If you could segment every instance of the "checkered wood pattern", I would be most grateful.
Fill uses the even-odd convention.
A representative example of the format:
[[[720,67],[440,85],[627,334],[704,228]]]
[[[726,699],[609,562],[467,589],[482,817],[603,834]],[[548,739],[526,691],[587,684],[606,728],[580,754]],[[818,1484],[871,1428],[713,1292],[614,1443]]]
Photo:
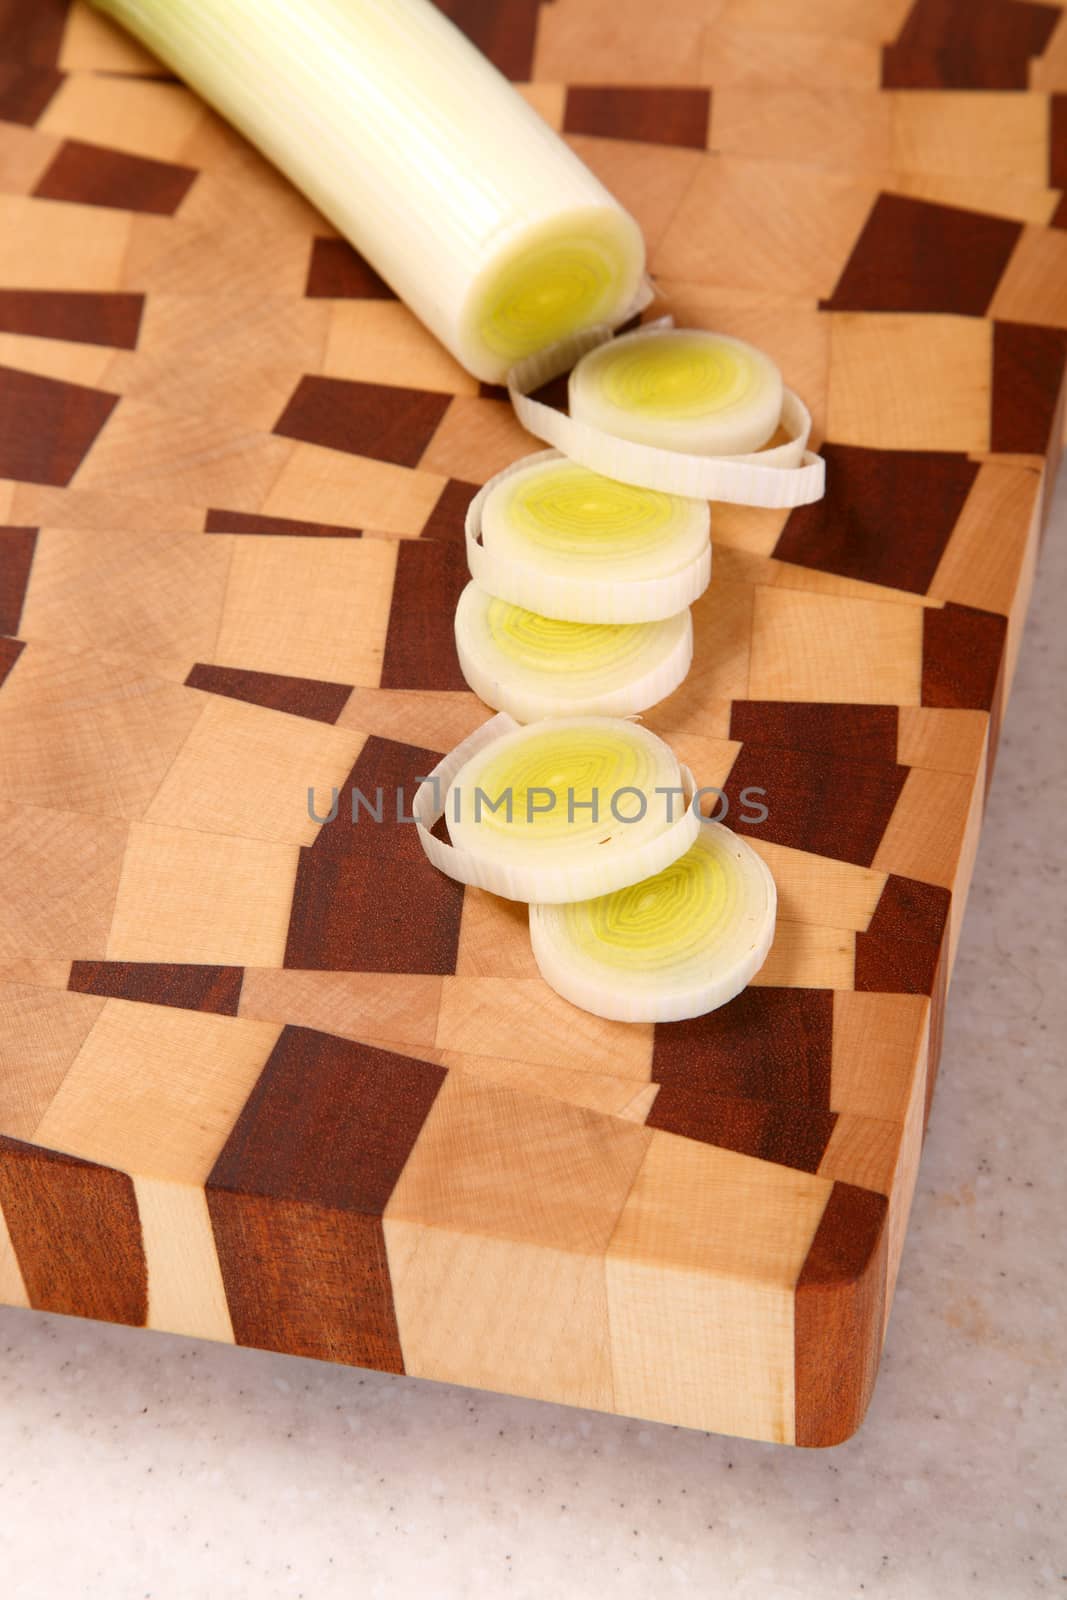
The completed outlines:
[[[946,992],[1061,438],[1067,302],[1067,14],[1028,0],[675,0],[668,23],[650,30],[644,0],[453,0],[444,6],[640,218],[660,296],[681,322],[722,328],[768,347],[811,404],[829,475],[826,501],[791,513],[713,507],[714,582],[694,610],[696,654],[689,680],[645,719],[738,813],[743,788],[766,789],[767,822],[740,828],[776,874],[781,916],[771,957],[749,991],[708,1018],[658,1027],[609,1023],[572,1009],[538,978],[521,909],[436,875],[391,800],[487,715],[457,671],[450,612],[465,579],[462,515],[476,485],[532,447],[502,396],[457,368],[348,245],[162,67],[79,2],[0,1],[0,1299],[791,1443],[834,1444],[862,1420],[877,1369],[934,1082]],[[382,826],[347,821],[354,791],[387,795]]]

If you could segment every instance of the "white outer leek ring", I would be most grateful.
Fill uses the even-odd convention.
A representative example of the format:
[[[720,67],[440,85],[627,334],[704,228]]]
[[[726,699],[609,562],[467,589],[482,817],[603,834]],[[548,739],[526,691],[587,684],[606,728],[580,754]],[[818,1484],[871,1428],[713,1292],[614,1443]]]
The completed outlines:
[[[825,492],[825,462],[807,448],[812,418],[802,399],[791,390],[784,389],[781,425],[790,436],[783,444],[748,454],[712,457],[690,454],[626,440],[573,418],[532,397],[533,391],[572,367],[582,356],[612,337],[613,329],[600,325],[517,363],[508,373],[507,386],[514,411],[527,430],[583,466],[619,481],[686,497],[778,509],[790,508],[820,500]],[[659,330],[670,318],[648,325],[648,331]]]
[[[636,945],[630,960],[612,962],[595,927],[594,911],[611,909],[599,905],[602,897],[581,906],[530,905],[529,920],[533,953],[544,980],[563,997],[584,1010],[609,1019],[633,1022],[665,1022],[683,1020],[718,1008],[741,992],[764,964],[774,939],[777,904],[776,886],[766,863],[744,840],[722,825],[705,819],[698,844],[725,861],[733,874],[738,913],[732,926],[712,929],[705,951],[689,949],[672,973],[668,956],[658,968],[654,959],[643,965]],[[618,897],[639,913],[640,882]]]
[[[496,556],[482,543],[482,514],[488,496],[501,482],[539,462],[565,458],[561,450],[548,450],[521,458],[490,479],[472,499],[464,522],[468,566],[474,580],[489,594],[558,620],[607,624],[655,621],[676,615],[695,602],[710,583],[712,555],[710,541],[697,559],[677,572],[631,582],[581,579],[540,571],[536,566]]]
[[[640,639],[633,638],[628,649],[595,663],[593,669],[578,662],[569,669],[564,648],[557,668],[547,669],[510,657],[493,636],[490,621],[492,608],[501,605],[523,611],[485,593],[473,579],[460,595],[455,618],[455,638],[460,667],[469,686],[490,707],[507,713],[520,723],[561,716],[632,716],[666,698],[685,680],[693,657],[693,629],[690,611],[652,623],[623,625],[642,630]],[[585,634],[596,633],[605,625],[563,624]]]
[[[663,870],[687,850],[697,836],[702,822],[692,803],[697,784],[687,766],[679,764],[685,809],[658,835],[619,853],[609,864],[593,854],[587,866],[573,863],[562,869],[541,864],[519,865],[486,859],[435,837],[431,830],[444,814],[446,796],[465,764],[503,736],[516,731],[520,725],[504,713],[497,714],[459,744],[423,780],[413,799],[412,812],[420,842],[430,862],[454,879],[512,900],[556,904],[608,893]]]

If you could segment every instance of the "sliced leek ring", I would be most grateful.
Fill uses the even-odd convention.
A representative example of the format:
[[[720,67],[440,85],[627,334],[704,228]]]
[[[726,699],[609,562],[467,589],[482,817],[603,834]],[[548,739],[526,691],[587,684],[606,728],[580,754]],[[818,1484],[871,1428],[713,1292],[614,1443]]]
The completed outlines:
[[[776,364],[758,348],[738,339],[701,330],[660,328],[636,331],[604,342],[584,355],[571,370],[568,387],[570,417],[618,437],[666,449],[706,456],[742,454],[759,450],[777,430],[783,407],[783,382]]]
[[[706,502],[616,482],[569,460],[554,450],[523,458],[492,478],[471,501],[466,520],[467,563],[474,579],[487,593],[549,619],[602,624],[648,622],[676,616],[701,596],[711,578],[710,516]]]
[[[693,628],[689,610],[657,622],[622,624],[575,623],[548,618],[487,594],[472,580],[461,594],[454,622],[459,663],[468,684],[485,703],[523,723],[547,717],[580,715],[631,716],[668,696],[685,678],[692,660]]]
[[[808,448],[812,417],[798,394],[783,388],[778,424],[787,436],[784,443],[739,453],[710,455],[624,437],[593,420],[567,414],[532,396],[542,385],[572,369],[576,372],[590,351],[597,356],[608,342],[661,338],[665,331],[662,321],[615,341],[606,326],[588,330],[515,364],[508,373],[508,391],[517,416],[528,431],[592,471],[624,483],[684,497],[778,509],[786,509],[818,501],[825,493],[825,462]]]
[[[700,818],[692,803],[694,779],[662,741],[637,723],[616,718],[590,717],[546,720],[520,727],[509,716],[499,713],[453,750],[421,783],[412,806],[419,838],[430,861],[453,878],[514,900],[552,904],[603,894],[659,872],[687,851],[700,830]],[[452,843],[446,843],[431,832],[444,815]]]
[[[739,994],[763,965],[773,941],[777,900],[775,884],[766,864],[747,843],[721,824],[704,820],[692,848],[655,876],[590,900],[564,905],[531,904],[529,918],[533,953],[543,977],[554,990],[574,1004],[601,1017],[632,1022],[674,1022],[714,1010]]]

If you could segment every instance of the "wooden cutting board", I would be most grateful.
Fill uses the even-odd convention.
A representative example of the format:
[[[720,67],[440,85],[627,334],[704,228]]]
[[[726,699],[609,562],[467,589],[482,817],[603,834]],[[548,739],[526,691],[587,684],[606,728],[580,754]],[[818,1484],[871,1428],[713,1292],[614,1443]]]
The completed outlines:
[[[942,0],[672,0],[654,32],[643,0],[454,0],[447,8],[631,207],[643,225],[660,294],[680,321],[718,327],[766,346],[812,405],[829,479],[824,503],[791,515],[714,507],[715,577],[695,611],[696,661],[686,685],[648,716],[774,869],[782,917],[767,965],[733,1004],[697,1022],[629,1027],[590,1017],[559,1000],[538,978],[521,909],[440,878],[392,807],[414,778],[487,715],[463,684],[451,640],[452,607],[465,579],[461,515],[475,486],[533,446],[498,391],[478,386],[421,329],[372,272],[264,163],[152,60],[78,3],[0,0],[0,1300],[808,1446],[845,1439],[862,1419],[875,1379],[934,1084],[942,1011],[1061,438],[1067,348],[1067,22],[1059,6],[983,0],[963,14]],[[384,822],[347,820],[353,792],[383,789]],[[744,787],[766,790],[761,826],[737,822]]]

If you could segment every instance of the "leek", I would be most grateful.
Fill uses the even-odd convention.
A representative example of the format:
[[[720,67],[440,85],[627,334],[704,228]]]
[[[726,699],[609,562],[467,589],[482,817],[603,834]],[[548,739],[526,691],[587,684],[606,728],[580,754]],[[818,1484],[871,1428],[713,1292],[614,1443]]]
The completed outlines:
[[[547,617],[564,621],[608,624],[656,621],[679,614],[705,592],[711,574],[710,517],[707,503],[621,483],[567,460],[557,452],[543,452],[520,460],[496,475],[476,494],[467,513],[466,542],[469,570],[479,586],[492,595]]]
[[[668,449],[706,455],[740,454],[760,449],[777,429],[782,410],[783,384],[779,369],[763,352],[741,340],[711,333],[670,328],[641,332],[607,341],[585,355],[572,370],[568,387],[570,416],[619,437]]]
[[[612,340],[610,328],[588,329],[517,362],[508,375],[509,394],[517,416],[526,429],[589,470],[623,483],[684,497],[783,509],[817,501],[825,492],[825,463],[808,448],[812,418],[800,397],[782,385],[776,366],[754,347],[709,332],[667,329],[659,322]],[[533,395],[543,384],[569,370],[569,415]],[[777,429],[786,434],[782,443],[765,443]]]
[[[278,166],[360,252],[463,365],[478,378],[498,383],[515,361],[593,324],[617,323],[629,313],[643,281],[644,245],[638,225],[575,155],[430,0],[94,0],[199,92]]]
[[[634,722],[610,718],[565,718],[517,726],[509,716],[500,713],[463,742],[422,781],[412,806],[422,848],[433,863],[454,878],[514,900],[545,903],[579,900],[611,891],[657,873],[687,851],[700,830],[700,816],[693,802],[694,780],[661,739]],[[443,817],[451,840],[447,843],[432,831]]]
[[[763,860],[741,839],[718,823],[705,820],[690,850],[656,875],[623,889],[582,902],[563,905],[531,904],[529,915],[533,953],[543,977],[562,996],[587,1011],[614,1020],[649,1022],[677,1021],[705,1013],[736,997],[763,965],[773,940],[777,899],[774,882]]]
[[[603,625],[556,621],[489,595],[472,581],[461,595],[454,623],[459,664],[470,687],[489,705],[522,723],[560,715],[630,716],[668,696],[684,680],[692,660],[693,632],[690,611],[651,623]]]

